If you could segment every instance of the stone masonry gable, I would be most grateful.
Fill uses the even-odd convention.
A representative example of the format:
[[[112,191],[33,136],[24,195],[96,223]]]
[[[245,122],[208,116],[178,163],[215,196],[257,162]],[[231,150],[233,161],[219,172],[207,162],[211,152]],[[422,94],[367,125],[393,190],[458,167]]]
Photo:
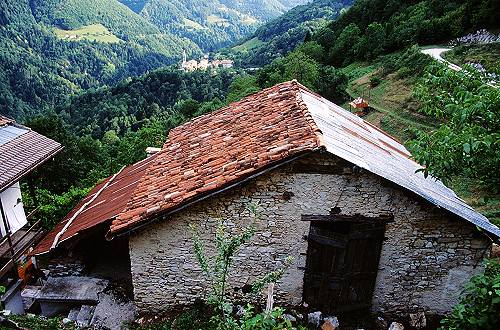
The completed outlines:
[[[302,303],[303,277],[308,243],[303,237],[309,233],[309,222],[301,221],[301,214],[327,214],[336,206],[346,215],[359,214],[372,217],[389,214],[394,215],[394,222],[387,224],[373,300],[373,311],[385,313],[408,313],[414,311],[424,311],[428,313],[443,313],[450,310],[466,281],[480,270],[480,262],[487,253],[489,241],[470,224],[445,211],[366,171],[357,172],[343,160],[325,153],[315,153],[282,168],[273,170],[238,187],[193,205],[174,214],[164,221],[154,223],[130,236],[129,246],[135,301],[140,311],[147,313],[161,312],[178,305],[190,304],[207,293],[207,288],[193,253],[191,233],[186,229],[189,223],[199,225],[203,241],[212,249],[216,219],[222,217],[236,230],[252,221],[246,207],[250,202],[258,202],[262,216],[257,225],[257,233],[238,255],[231,285],[235,297],[240,294],[241,288],[266,272],[278,268],[288,255],[294,258],[293,264],[277,284],[275,299],[279,305]],[[317,169],[305,173],[304,168]],[[337,169],[328,173],[324,168]]]

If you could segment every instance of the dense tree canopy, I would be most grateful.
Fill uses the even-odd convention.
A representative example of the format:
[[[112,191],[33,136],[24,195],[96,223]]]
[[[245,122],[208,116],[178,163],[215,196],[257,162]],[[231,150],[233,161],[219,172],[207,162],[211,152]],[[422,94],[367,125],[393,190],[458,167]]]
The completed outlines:
[[[420,132],[417,139],[412,142],[412,149],[417,160],[425,167],[424,172],[440,178],[448,179],[458,175],[480,180],[485,185],[495,190],[500,187],[500,176],[497,170],[500,166],[500,90],[485,84],[487,80],[475,71],[457,72],[440,65],[430,67],[427,73],[418,86],[416,94],[424,104],[422,111],[444,123],[434,132]]]

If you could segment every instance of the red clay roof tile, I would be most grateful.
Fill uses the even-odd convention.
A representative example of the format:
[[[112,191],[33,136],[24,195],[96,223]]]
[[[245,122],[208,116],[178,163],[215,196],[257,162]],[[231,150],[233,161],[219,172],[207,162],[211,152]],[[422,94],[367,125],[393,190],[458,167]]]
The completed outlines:
[[[112,222],[111,232],[116,233],[145,221],[159,213],[165,212],[201,194],[224,186],[245,177],[270,164],[301,152],[314,150],[320,147],[317,136],[319,130],[305,106],[297,96],[301,86],[295,82],[288,82],[269,88],[213,113],[201,116],[171,131],[167,141],[154,164],[149,168],[148,172],[142,179],[123,212]],[[153,211],[146,214],[146,210],[156,207]]]

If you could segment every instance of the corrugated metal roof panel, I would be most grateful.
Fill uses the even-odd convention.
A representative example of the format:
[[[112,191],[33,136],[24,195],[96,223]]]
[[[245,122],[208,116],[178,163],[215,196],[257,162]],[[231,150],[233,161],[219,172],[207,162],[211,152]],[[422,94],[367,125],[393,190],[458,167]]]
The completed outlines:
[[[140,179],[146,172],[147,168],[152,164],[156,156],[154,155],[123,169],[106,188],[98,195],[96,199],[83,210],[74,220],[59,239],[60,243],[75,236],[83,231],[104,223],[117,215],[124,209]],[[105,180],[94,187],[90,192],[53,230],[49,232],[30,254],[35,255],[43,254],[49,252],[56,236],[63,228],[68,220],[109,181],[111,177]]]
[[[0,127],[0,146],[13,140],[21,135],[26,133],[30,130],[25,128],[11,125],[7,125],[5,126]]]
[[[415,193],[434,204],[443,208],[471,222],[481,228],[500,237],[500,229],[496,226],[489,222],[487,218],[475,211],[440,181],[430,177],[425,178],[422,172],[416,172],[423,167],[410,159],[408,150],[397,141],[377,128],[355,115],[321,97],[302,89],[301,96],[322,132],[326,148],[330,152]]]

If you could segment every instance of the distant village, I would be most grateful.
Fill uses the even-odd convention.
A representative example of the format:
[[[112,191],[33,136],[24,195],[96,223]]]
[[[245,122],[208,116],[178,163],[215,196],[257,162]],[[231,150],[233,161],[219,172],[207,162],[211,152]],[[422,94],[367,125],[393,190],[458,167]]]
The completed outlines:
[[[183,53],[183,60],[181,64],[181,69],[189,72],[197,70],[206,70],[209,68],[220,68],[218,67],[227,68],[232,68],[235,62],[229,59],[216,60],[210,61],[208,55],[204,55],[202,59],[198,62],[197,60],[187,60],[187,56],[185,50]]]

